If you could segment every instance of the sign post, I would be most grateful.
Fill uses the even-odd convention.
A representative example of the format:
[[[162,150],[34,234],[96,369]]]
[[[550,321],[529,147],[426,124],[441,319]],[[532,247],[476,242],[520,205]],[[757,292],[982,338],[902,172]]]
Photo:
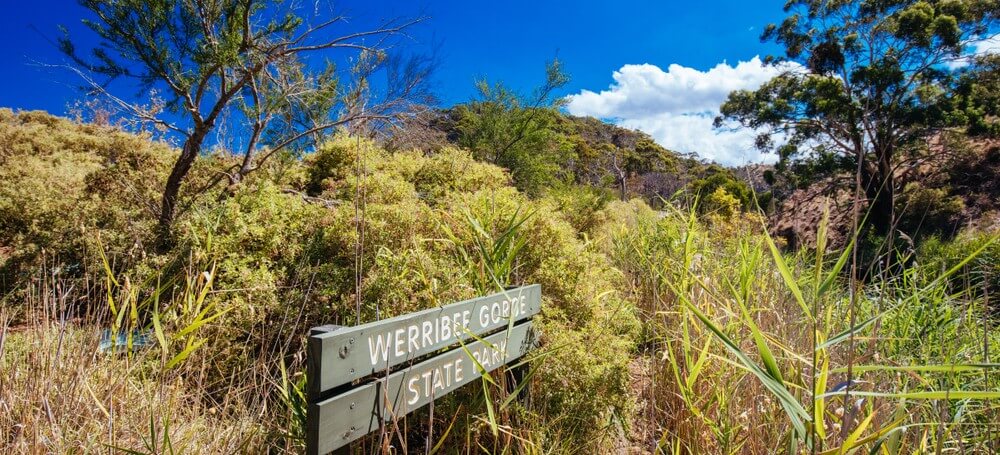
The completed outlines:
[[[325,454],[343,447],[393,420],[401,417],[481,377],[484,372],[490,372],[523,356],[536,344],[536,334],[531,319],[541,308],[541,290],[539,285],[528,285],[486,296],[354,327],[324,326],[312,329],[308,341],[309,404],[306,443],[308,454]]]

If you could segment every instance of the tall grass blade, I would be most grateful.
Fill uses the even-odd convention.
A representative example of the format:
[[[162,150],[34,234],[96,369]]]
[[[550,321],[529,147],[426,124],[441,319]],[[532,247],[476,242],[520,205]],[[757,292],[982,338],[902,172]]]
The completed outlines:
[[[848,339],[851,335],[862,331],[873,324],[882,317],[892,310],[894,308],[890,308],[862,322],[835,335],[817,346],[815,350],[819,351],[835,345],[843,341]]]
[[[676,289],[673,284],[668,282],[667,285],[671,287],[678,296],[680,301],[704,324],[749,371],[755,375],[768,390],[772,393],[782,406],[796,431],[799,436],[804,438],[806,434],[805,422],[812,417],[787,389],[784,384],[777,381],[763,369],[749,358],[739,347],[737,343],[732,340],[683,294]]]
[[[770,236],[765,234],[763,237],[766,241],[772,256],[780,274],[789,290],[790,290],[803,313],[810,321],[814,320],[814,316],[811,311],[804,298],[800,288],[797,282],[793,276],[783,256]]]

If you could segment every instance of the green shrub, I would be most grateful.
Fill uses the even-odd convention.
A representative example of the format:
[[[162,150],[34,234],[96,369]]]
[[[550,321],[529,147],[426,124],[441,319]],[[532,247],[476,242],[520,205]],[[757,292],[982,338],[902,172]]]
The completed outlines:
[[[582,234],[590,235],[603,221],[600,215],[601,211],[606,207],[608,203],[616,200],[615,196],[610,190],[587,185],[568,185],[550,189],[546,196],[554,205],[555,210],[563,214],[574,228]]]
[[[706,199],[717,193],[717,190],[721,188],[729,195],[734,198],[739,202],[739,206],[745,209],[753,207],[753,193],[747,183],[740,180],[734,175],[732,171],[721,167],[717,165],[710,165],[703,172],[705,176],[690,183],[688,188],[691,194],[697,195],[700,199]],[[706,205],[700,205],[699,208],[703,211],[714,208]]]
[[[724,219],[732,218],[739,211],[741,204],[739,200],[720,186],[716,188],[713,192],[705,197],[704,205],[704,209]]]
[[[63,276],[78,277],[89,271],[100,271],[95,261],[98,248],[106,250],[119,267],[141,261],[148,252],[159,199],[159,188],[165,178],[174,150],[165,144],[153,141],[147,136],[129,134],[113,128],[76,123],[41,112],[15,112],[0,108],[0,246],[0,293],[6,295],[44,264],[59,269]]]
[[[965,205],[961,197],[951,196],[945,188],[928,188],[918,183],[908,183],[897,200],[899,215],[898,228],[916,239],[928,236],[940,236],[951,237],[956,234],[961,217],[965,209]]]
[[[271,181],[258,180],[240,187],[229,197],[219,202],[208,200],[194,208],[179,221],[176,248],[170,254],[178,264],[188,257],[193,266],[203,270],[216,269],[215,290],[209,299],[225,315],[210,327],[210,345],[206,351],[213,358],[214,378],[221,380],[248,379],[245,375],[262,374],[256,367],[269,368],[269,356],[279,353],[278,347],[289,338],[297,340],[306,323],[317,320],[319,311],[316,304],[306,299],[306,284],[311,280],[334,281],[337,269],[324,268],[321,276],[311,255],[319,233],[322,207],[304,202],[300,197],[285,193]],[[166,268],[159,272],[168,275],[181,272]]]
[[[963,233],[951,241],[944,241],[936,237],[929,238],[922,242],[917,251],[916,260],[922,271],[923,275],[933,277],[955,266],[971,254],[990,242],[998,233],[972,231]],[[978,296],[988,291],[991,301],[994,295],[1000,295],[1000,242],[993,242],[981,253],[950,278],[951,288],[956,291],[967,290]]]
[[[541,320],[544,346],[534,393],[542,397],[537,410],[547,417],[548,424],[544,431],[565,436],[594,451],[606,450],[608,420],[613,418],[628,419],[632,406],[628,385],[628,363],[641,329],[633,307],[618,291],[621,287],[620,275],[592,243],[585,243],[551,201],[531,200],[511,187],[497,191],[487,190],[461,195],[454,200],[447,213],[470,212],[476,219],[490,219],[502,222],[506,217],[493,215],[529,211],[534,214],[523,225],[526,242],[514,284],[539,283],[542,288],[544,302]],[[469,234],[462,234],[462,221],[451,217],[452,229],[461,238],[469,238]],[[583,387],[567,387],[569,383]],[[495,231],[496,225],[485,228]]]

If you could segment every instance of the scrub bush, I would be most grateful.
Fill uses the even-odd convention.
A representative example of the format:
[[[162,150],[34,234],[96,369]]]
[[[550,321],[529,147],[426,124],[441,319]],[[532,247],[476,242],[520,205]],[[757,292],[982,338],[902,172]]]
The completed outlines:
[[[514,188],[503,169],[474,161],[468,153],[449,148],[433,155],[405,152],[391,154],[368,142],[338,136],[303,161],[304,170],[288,173],[307,177],[283,182],[267,178],[255,178],[221,201],[204,199],[180,220],[179,245],[173,256],[190,258],[203,269],[216,266],[216,292],[210,297],[224,315],[207,332],[208,344],[195,355],[210,356],[212,369],[209,394],[222,394],[232,383],[268,383],[282,358],[293,368],[302,368],[301,340],[309,327],[329,323],[353,325],[437,306],[497,290],[496,282],[475,277],[483,267],[478,256],[459,254],[462,249],[473,252],[475,236],[497,237],[511,217],[524,221],[515,227],[525,246],[514,252],[512,267],[501,285],[541,284],[543,291],[542,344],[532,385],[533,404],[517,411],[525,422],[544,418],[545,426],[520,430],[546,435],[542,440],[598,450],[613,441],[610,421],[627,422],[632,408],[627,369],[640,327],[631,306],[618,291],[622,277],[567,219],[556,200],[532,200]],[[438,416],[458,412],[458,403],[446,400],[438,405]],[[463,410],[486,415],[477,389],[463,392],[481,404]],[[490,430],[472,425],[465,429],[487,438]],[[360,308],[355,284],[356,272],[361,273]],[[359,230],[363,230],[363,248],[359,248]],[[358,178],[359,159],[364,174]]]
[[[97,250],[102,249],[112,254],[117,268],[142,261],[149,253],[160,185],[165,177],[173,151],[167,144],[151,140],[148,136],[129,134],[113,128],[79,123],[36,111],[16,112],[0,108],[0,295],[8,295],[14,302],[22,298],[20,284],[32,278],[42,266],[52,267],[61,277],[79,277],[100,271]]]

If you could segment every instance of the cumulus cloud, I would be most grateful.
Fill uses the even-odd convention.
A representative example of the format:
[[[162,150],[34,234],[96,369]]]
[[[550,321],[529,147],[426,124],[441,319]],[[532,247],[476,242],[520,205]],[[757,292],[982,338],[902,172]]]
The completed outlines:
[[[1000,33],[976,43],[974,53],[978,55],[1000,53]]]
[[[616,122],[621,126],[642,131],[651,135],[657,142],[671,150],[686,153],[694,152],[700,156],[727,165],[736,166],[752,163],[773,163],[777,157],[772,154],[763,154],[754,147],[755,131],[747,129],[740,129],[732,131],[716,131],[713,127],[714,114],[663,114],[652,117],[622,120]]]
[[[570,114],[581,116],[592,116],[612,121],[621,126],[646,132],[662,145],[673,150],[686,153],[692,152],[724,164],[734,165],[773,160],[771,155],[762,156],[753,146],[754,132],[749,130],[719,131],[712,128],[712,121],[718,114],[718,109],[731,91],[742,89],[752,90],[790,67],[765,66],[758,56],[749,61],[738,62],[734,67],[724,62],[704,72],[672,63],[665,71],[652,64],[626,65],[612,74],[613,81],[608,89],[597,92],[584,90],[567,98],[567,109]]]
[[[989,54],[1000,54],[1000,33],[992,36],[978,40],[974,40],[968,45],[966,54],[946,64],[950,69],[957,69],[965,67],[971,64],[974,57]]]

